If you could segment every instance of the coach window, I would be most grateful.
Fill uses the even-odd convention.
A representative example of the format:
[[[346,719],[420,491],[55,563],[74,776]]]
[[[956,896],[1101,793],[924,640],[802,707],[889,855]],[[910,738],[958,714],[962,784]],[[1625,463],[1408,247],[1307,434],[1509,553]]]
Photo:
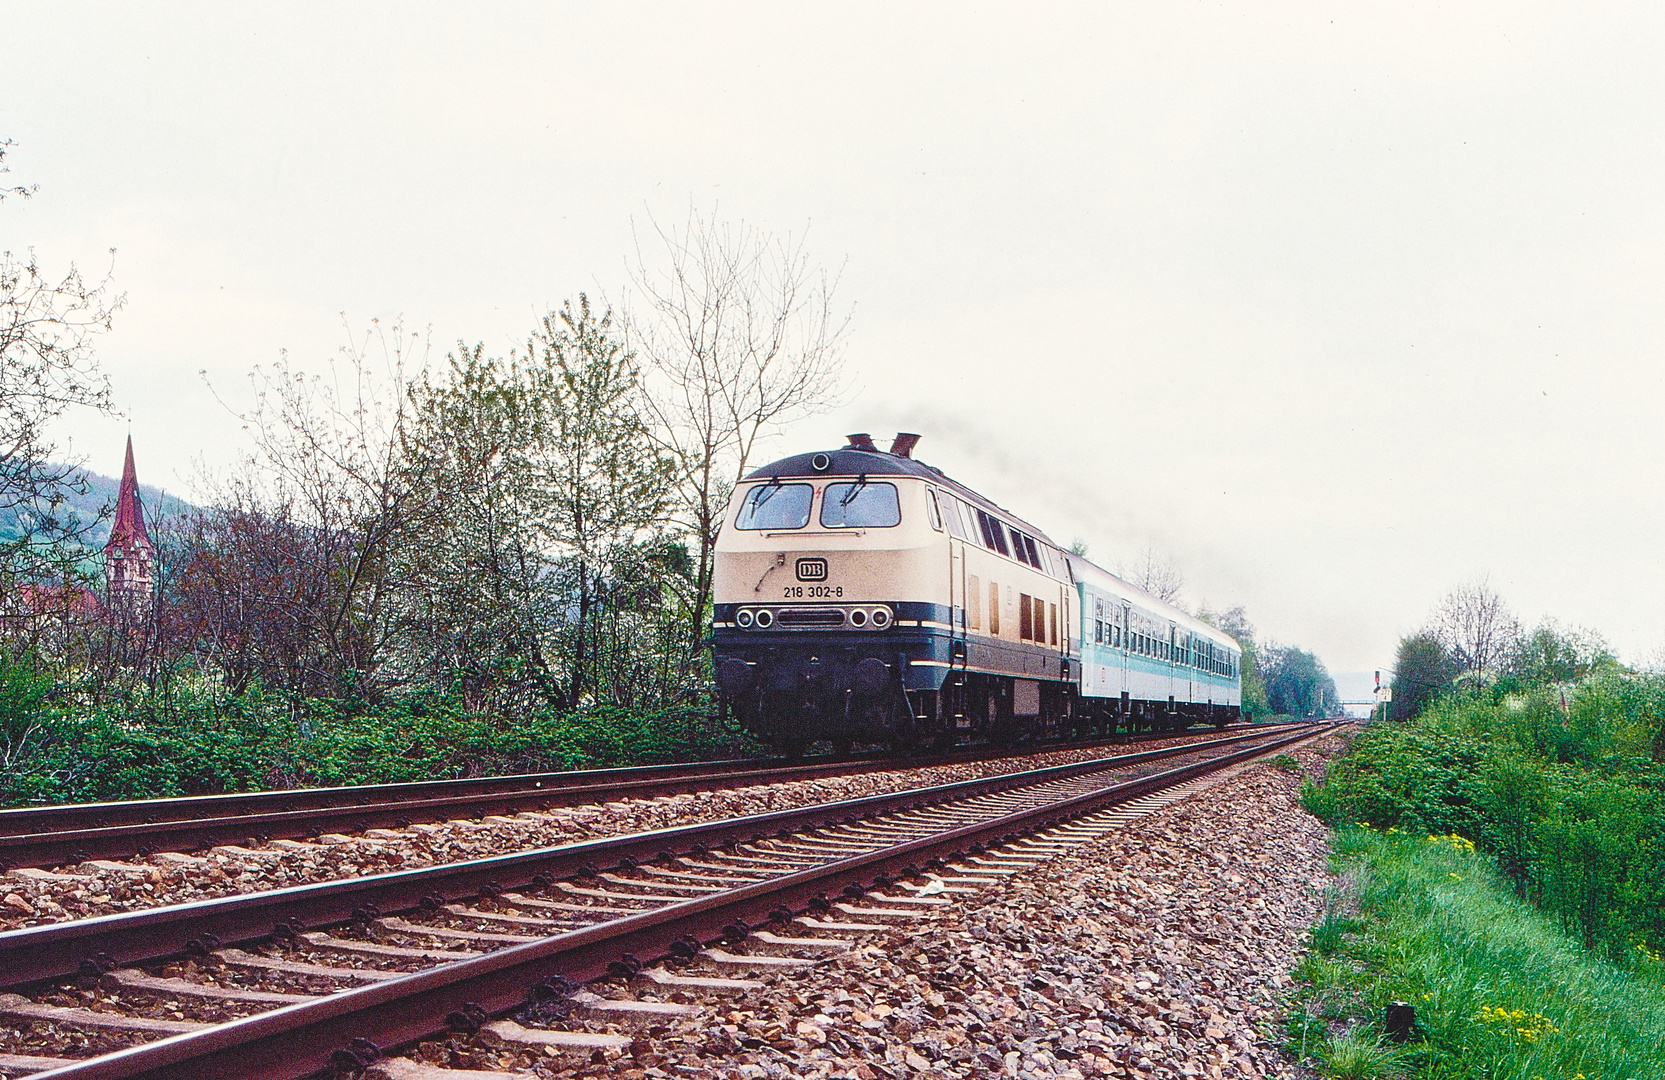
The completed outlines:
[[[810,517],[813,487],[806,483],[782,484],[778,482],[753,486],[743,499],[736,521],[736,528],[743,530],[783,530],[800,529],[807,525]]]
[[[829,528],[873,527],[878,528],[897,526],[900,521],[899,497],[895,485],[887,482],[869,482],[859,480],[853,483],[829,483],[824,490],[820,519],[821,526]]]

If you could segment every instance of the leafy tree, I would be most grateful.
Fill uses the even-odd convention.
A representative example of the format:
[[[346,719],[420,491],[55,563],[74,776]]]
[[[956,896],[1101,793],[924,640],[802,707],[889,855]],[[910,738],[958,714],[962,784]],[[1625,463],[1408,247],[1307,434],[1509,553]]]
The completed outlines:
[[[543,644],[557,605],[552,588],[554,555],[541,534],[544,495],[536,466],[540,434],[527,359],[514,353],[508,359],[485,356],[483,345],[459,344],[440,380],[426,375],[412,388],[413,418],[402,449],[420,496],[411,531],[395,552],[393,568],[403,667],[433,686],[455,686],[471,710],[521,709],[562,697],[561,680],[546,661]]]
[[[1455,681],[1461,671],[1461,665],[1437,636],[1426,630],[1400,639],[1391,686],[1393,693],[1389,714],[1393,720],[1408,720],[1417,716]]]
[[[1508,661],[1508,673],[1524,681],[1538,683],[1561,683],[1582,681],[1598,670],[1617,668],[1618,662],[1604,638],[1593,630],[1577,627],[1564,627],[1552,618],[1546,618],[1530,633],[1518,639]]]
[[[1315,655],[1295,647],[1268,644],[1260,661],[1269,708],[1272,712],[1300,717],[1333,715],[1340,711],[1340,700],[1333,679]]]
[[[533,360],[535,417],[544,454],[538,479],[545,485],[544,524],[564,554],[564,576],[569,580],[576,611],[570,626],[568,705],[575,708],[583,701],[593,659],[594,618],[607,576],[622,553],[664,521],[670,507],[672,461],[655,446],[643,415],[638,364],[614,332],[610,311],[596,317],[582,292],[576,306],[570,301],[544,319],[527,344]]]
[[[611,697],[638,673],[610,680],[603,673],[633,671],[632,647],[617,648],[618,636],[638,631],[625,612],[660,609],[657,571],[678,564],[658,537],[673,489],[670,472],[643,419],[638,365],[614,332],[610,313],[596,313],[582,294],[540,320],[524,352],[493,359],[479,346],[459,345],[442,380],[423,379],[412,392],[415,418],[405,441],[407,457],[423,494],[416,541],[403,545],[394,574],[414,665],[427,666],[433,679],[449,669],[467,698],[484,707],[491,696],[518,688],[570,707]],[[651,699],[646,687],[635,686],[628,696]]]

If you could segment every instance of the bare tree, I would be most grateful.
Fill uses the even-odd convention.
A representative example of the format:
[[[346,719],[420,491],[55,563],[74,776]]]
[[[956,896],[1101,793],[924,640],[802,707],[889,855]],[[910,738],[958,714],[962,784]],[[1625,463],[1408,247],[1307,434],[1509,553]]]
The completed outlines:
[[[1450,653],[1465,674],[1476,674],[1498,670],[1506,663],[1515,650],[1521,634],[1521,625],[1486,577],[1458,586],[1439,602],[1430,615],[1428,631]]]
[[[1183,572],[1174,561],[1163,555],[1153,546],[1145,546],[1131,569],[1118,569],[1118,576],[1143,589],[1163,602],[1177,603],[1184,584]]]
[[[637,298],[624,319],[628,338],[647,368],[648,407],[664,450],[673,461],[684,512],[679,522],[695,539],[694,589],[688,614],[690,642],[699,642],[711,595],[712,553],[723,509],[762,440],[791,421],[831,408],[839,398],[842,349],[851,313],[834,306],[837,278],[811,263],[801,238],[773,236],[744,223],[728,223],[692,209],[683,228],[665,228],[649,219],[663,250],[651,261],[638,243],[632,276]]]
[[[66,495],[85,492],[85,482],[75,464],[53,464],[59,450],[48,434],[49,425],[71,408],[82,407],[111,412],[110,390],[94,359],[93,338],[108,329],[124,298],[109,295],[109,277],[90,285],[73,265],[61,276],[47,274],[30,249],[23,257],[0,251],[0,518],[15,523],[7,535],[0,535],[0,572],[14,580],[73,577],[86,530],[93,524],[67,512]],[[0,188],[0,200],[9,195],[29,198],[33,188]],[[0,172],[5,172],[4,159],[11,142],[0,140]]]
[[[307,603],[292,608],[295,638],[302,648],[296,659],[295,682],[318,694],[374,694],[393,622],[388,616],[390,551],[399,540],[418,497],[415,481],[402,459],[403,433],[411,418],[406,369],[421,365],[422,337],[397,325],[385,329],[375,321],[370,331],[344,346],[321,375],[310,375],[283,357],[269,367],[253,371],[254,407],[240,416],[255,442],[243,485],[235,501],[257,534],[272,523],[295,545],[292,554]]]

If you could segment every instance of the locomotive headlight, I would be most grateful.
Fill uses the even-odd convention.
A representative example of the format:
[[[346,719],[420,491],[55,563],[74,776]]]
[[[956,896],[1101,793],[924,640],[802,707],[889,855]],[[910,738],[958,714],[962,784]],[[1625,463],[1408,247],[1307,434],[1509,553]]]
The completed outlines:
[[[753,624],[754,619],[752,611],[748,609],[740,609],[735,616],[735,621],[740,628],[750,628]]]
[[[875,608],[870,614],[871,625],[876,629],[882,629],[889,625],[891,618],[891,612],[886,608]]]
[[[848,618],[850,625],[859,628],[865,626],[868,620],[867,613],[860,609],[853,609],[848,614]]]
[[[774,620],[773,613],[767,609],[763,609],[756,612],[755,617],[755,625],[761,629],[767,629],[773,624]]]

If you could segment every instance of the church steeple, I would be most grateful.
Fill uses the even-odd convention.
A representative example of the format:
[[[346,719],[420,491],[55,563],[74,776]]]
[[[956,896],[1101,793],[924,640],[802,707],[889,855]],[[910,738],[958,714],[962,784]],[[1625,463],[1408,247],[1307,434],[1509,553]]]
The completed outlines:
[[[136,615],[143,611],[150,601],[154,585],[153,573],[155,550],[147,531],[137,483],[131,436],[127,440],[125,462],[110,537],[105,549],[107,597],[112,611]]]

